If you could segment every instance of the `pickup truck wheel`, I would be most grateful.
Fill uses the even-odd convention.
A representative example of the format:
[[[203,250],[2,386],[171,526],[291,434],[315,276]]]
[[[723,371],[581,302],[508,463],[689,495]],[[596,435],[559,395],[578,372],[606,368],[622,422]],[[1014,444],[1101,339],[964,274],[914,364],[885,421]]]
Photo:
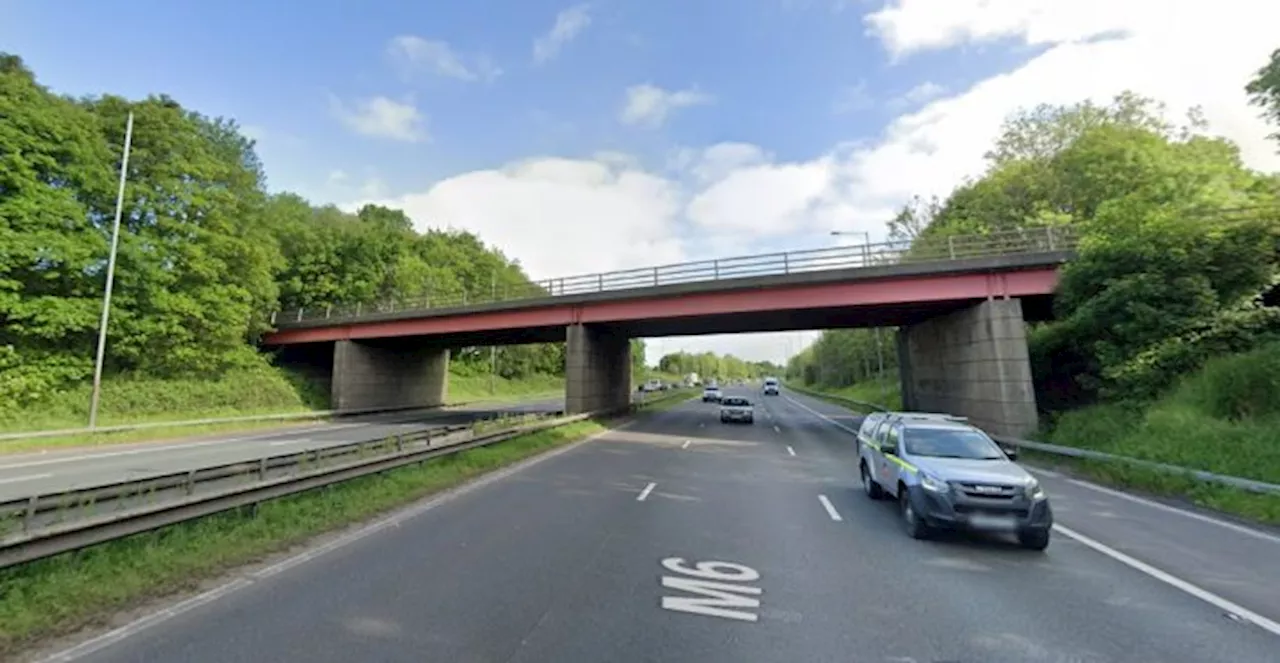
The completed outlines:
[[[860,464],[860,474],[865,493],[871,500],[879,500],[883,498],[883,492],[881,488],[870,475],[865,461]]]
[[[928,537],[930,533],[929,527],[920,516],[916,513],[908,495],[908,491],[904,489],[899,491],[899,503],[908,535],[915,539],[924,539]]]

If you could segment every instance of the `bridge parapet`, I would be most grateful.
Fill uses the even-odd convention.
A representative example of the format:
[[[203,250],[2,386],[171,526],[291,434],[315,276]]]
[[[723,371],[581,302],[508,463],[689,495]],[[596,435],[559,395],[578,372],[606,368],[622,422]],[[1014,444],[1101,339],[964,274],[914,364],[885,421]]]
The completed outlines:
[[[1076,226],[1060,225],[974,235],[933,237],[849,245],[818,249],[726,258],[549,279],[512,288],[491,287],[490,292],[479,294],[446,294],[412,299],[277,311],[270,314],[273,326],[284,327],[294,324],[327,320],[346,322],[383,317],[388,314],[585,295],[608,292],[622,294],[667,286],[723,282],[749,278],[863,269],[872,270],[896,265],[935,264],[943,271],[948,263],[961,263],[975,259],[1007,256],[1058,255],[1076,250],[1079,235]]]

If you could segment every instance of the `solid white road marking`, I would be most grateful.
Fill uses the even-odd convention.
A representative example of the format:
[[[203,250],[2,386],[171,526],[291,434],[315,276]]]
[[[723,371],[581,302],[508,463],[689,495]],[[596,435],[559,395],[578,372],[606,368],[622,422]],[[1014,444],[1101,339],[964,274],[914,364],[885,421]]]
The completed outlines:
[[[759,609],[760,600],[743,595],[762,595],[762,588],[737,583],[747,583],[760,579],[760,573],[754,569],[740,564],[721,561],[698,562],[694,567],[687,567],[684,558],[672,557],[662,560],[663,567],[680,576],[668,575],[662,577],[662,587],[699,595],[703,598],[666,596],[662,598],[661,607],[668,610],[753,622],[758,620],[757,613],[741,609]]]
[[[842,517],[836,510],[833,505],[826,496],[819,494],[818,499],[832,520],[838,522],[842,521]]]
[[[686,449],[690,446],[691,442],[691,440],[685,440],[682,445],[681,447],[682,449]]]
[[[1280,624],[1186,581],[1145,563],[1082,534],[1056,523],[1055,530],[1088,547],[1201,600],[1237,616],[1275,635],[1280,635]]]
[[[1066,479],[1071,484],[1092,490],[1169,513],[1180,515],[1191,519],[1225,528],[1235,532],[1270,542],[1280,544],[1280,537],[1272,534],[1234,523],[1214,518],[1201,514],[1181,509],[1151,500],[1128,494],[1088,482],[1075,479]]]
[[[852,434],[857,435],[857,431],[836,421],[830,417],[819,412],[793,399],[789,396],[783,397],[793,404],[824,420]]]
[[[636,498],[637,501],[644,501],[656,485],[654,482],[650,482]]]
[[[270,442],[268,446],[282,446],[295,444],[307,442],[311,441],[308,439],[292,439],[290,440],[282,440]]]
[[[50,473],[45,473],[41,474],[26,475],[22,476],[0,479],[0,484],[14,483],[48,478],[54,475]]]
[[[788,445],[786,448],[789,455],[793,456],[797,455],[792,447],[793,446]]]

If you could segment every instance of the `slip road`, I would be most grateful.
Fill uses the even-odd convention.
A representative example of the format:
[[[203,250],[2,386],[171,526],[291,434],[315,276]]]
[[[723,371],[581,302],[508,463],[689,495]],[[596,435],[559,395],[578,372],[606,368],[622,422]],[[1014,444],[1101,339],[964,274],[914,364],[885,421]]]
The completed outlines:
[[[920,542],[905,537],[893,506],[861,495],[850,437],[823,416],[856,426],[847,414],[797,395],[763,398],[752,396],[768,425],[720,425],[714,405],[690,402],[496,478],[275,574],[239,580],[213,599],[86,643],[73,653],[94,662],[580,661],[958,661],[1026,663],[1041,661],[1275,662],[1280,638],[1201,599],[1067,536],[1058,536],[1046,553],[1025,552],[1012,543],[958,536]],[[1273,620],[1280,617],[1280,599],[1264,589],[1280,586],[1280,543],[1081,486],[1045,478],[1062,523]],[[1110,524],[1127,518],[1148,523],[1140,538]],[[1154,551],[1145,542],[1176,541],[1176,553]],[[1199,550],[1214,563],[1188,564]]]

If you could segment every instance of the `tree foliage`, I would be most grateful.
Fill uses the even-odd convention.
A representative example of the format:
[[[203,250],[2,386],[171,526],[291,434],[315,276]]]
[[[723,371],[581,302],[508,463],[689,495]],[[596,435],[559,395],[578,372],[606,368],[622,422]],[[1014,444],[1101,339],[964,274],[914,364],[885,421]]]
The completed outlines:
[[[316,207],[292,193],[267,194],[263,169],[252,144],[232,121],[200,115],[165,95],[134,101],[112,96],[76,99],[50,93],[17,56],[0,53],[0,310],[0,406],[16,405],[38,400],[89,375],[98,326],[127,114],[135,117],[124,200],[106,360],[108,371],[160,377],[213,374],[260,363],[250,342],[269,327],[268,312],[281,308],[401,303],[436,296],[480,296],[530,283],[520,267],[473,234],[454,230],[417,231],[403,211],[368,205],[352,214],[331,206]],[[556,344],[500,348],[496,354],[498,371],[504,378],[563,371],[563,348]],[[487,371],[490,353],[467,347],[455,353],[458,371]]]
[[[1255,76],[1246,87],[1246,91],[1249,95],[1252,103],[1262,108],[1264,117],[1280,129],[1280,48],[1272,52],[1269,62],[1257,71]],[[1280,142],[1280,130],[1270,136]]]
[[[778,375],[783,371],[781,367],[766,361],[752,362],[730,355],[721,355],[711,352],[697,353],[677,352],[661,356],[657,369],[668,374],[687,375],[695,372],[703,379],[745,379]]]
[[[1220,352],[1247,350],[1280,334],[1279,318],[1267,297],[1277,281],[1280,232],[1277,178],[1244,168],[1237,147],[1225,139],[1205,136],[1203,123],[1194,111],[1185,127],[1167,123],[1162,105],[1127,92],[1106,106],[1085,103],[1062,107],[1042,106],[1009,118],[989,157],[984,175],[959,187],[941,204],[924,208],[915,200],[894,220],[924,216],[928,225],[915,234],[922,239],[1072,223],[1081,233],[1078,258],[1065,266],[1055,304],[1055,320],[1031,330],[1030,349],[1041,406],[1053,410],[1075,407],[1100,398],[1147,399]],[[791,364],[804,379],[837,386],[862,379],[869,354],[867,343],[852,340],[856,332],[827,332]]]

